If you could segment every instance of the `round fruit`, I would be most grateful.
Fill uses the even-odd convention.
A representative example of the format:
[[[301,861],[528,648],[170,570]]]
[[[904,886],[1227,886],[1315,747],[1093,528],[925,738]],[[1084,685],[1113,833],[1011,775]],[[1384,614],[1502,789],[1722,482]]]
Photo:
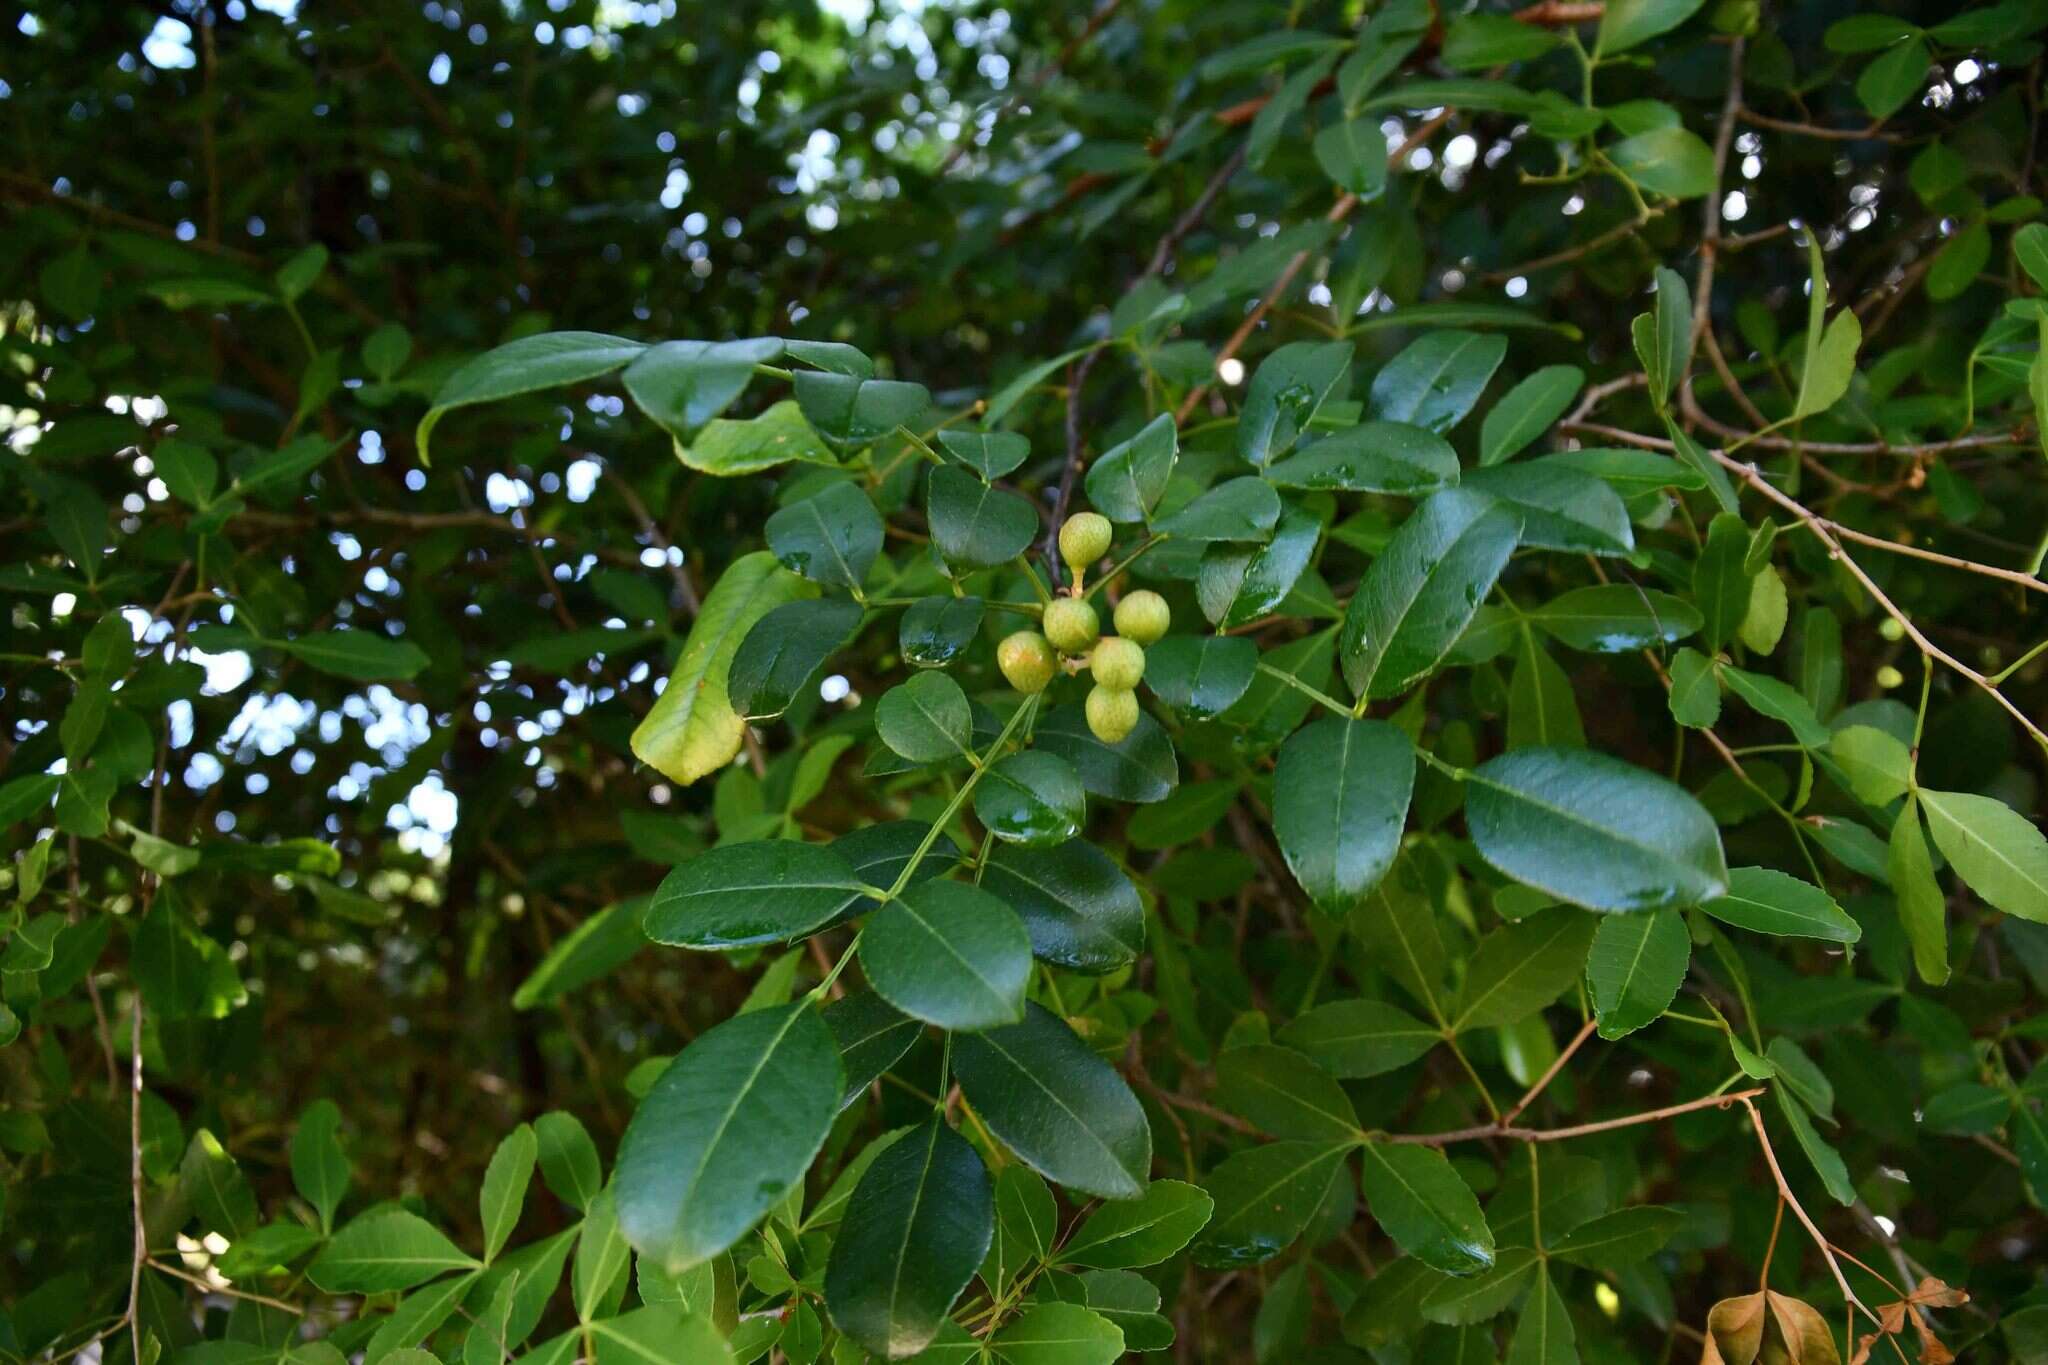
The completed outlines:
[[[1005,637],[998,646],[997,659],[1000,670],[1015,689],[1026,694],[1034,694],[1044,691],[1057,673],[1057,661],[1051,646],[1045,637],[1036,631],[1022,630]]]
[[[1077,575],[1106,555],[1111,544],[1113,529],[1110,522],[1098,513],[1082,512],[1068,517],[1062,526],[1059,535],[1059,544],[1062,557]]]
[[[1085,704],[1085,714],[1091,731],[1105,744],[1115,744],[1127,737],[1136,726],[1139,716],[1139,707],[1135,692],[1125,689],[1114,689],[1098,684],[1088,694]]]
[[[1082,598],[1058,598],[1046,606],[1043,617],[1043,634],[1061,653],[1077,656],[1089,652],[1101,634],[1099,619],[1093,605]]]
[[[1166,634],[1171,622],[1170,610],[1164,598],[1151,590],[1140,589],[1125,595],[1114,608],[1113,619],[1118,634],[1145,646],[1155,643]]]
[[[1100,639],[1091,655],[1091,671],[1097,683],[1106,688],[1127,692],[1135,689],[1142,678],[1145,665],[1145,656],[1142,647],[1130,639],[1113,636]]]

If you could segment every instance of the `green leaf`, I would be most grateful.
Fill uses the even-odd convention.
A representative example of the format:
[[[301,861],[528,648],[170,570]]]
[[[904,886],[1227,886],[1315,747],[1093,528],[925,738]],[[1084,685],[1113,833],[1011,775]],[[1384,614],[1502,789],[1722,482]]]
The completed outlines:
[[[616,1311],[623,1292],[631,1254],[619,1224],[616,1192],[608,1188],[592,1200],[579,1229],[571,1277],[572,1301],[580,1321],[585,1323]]]
[[[923,1031],[919,1022],[902,1014],[872,991],[853,992],[825,1006],[822,1013],[839,1049],[845,1073],[844,1104],[850,1102],[903,1058]]]
[[[1522,1293],[1538,1267],[1539,1254],[1532,1248],[1516,1248],[1502,1250],[1490,1268],[1466,1277],[1444,1277],[1420,1301],[1420,1315],[1430,1322],[1447,1325],[1472,1325],[1486,1322],[1507,1309]]]
[[[1627,583],[1609,583],[1574,589],[1536,608],[1529,617],[1547,633],[1573,649],[1596,653],[1628,653],[1675,642],[1699,630],[1703,620],[1692,604],[1673,595]]]
[[[2038,222],[2025,225],[2012,234],[2012,247],[2015,258],[2038,288],[2048,292],[2048,226]]]
[[[1214,1201],[1215,1213],[1193,1245],[1192,1257],[1197,1265],[1216,1270],[1234,1269],[1270,1260],[1299,1238],[1324,1200],[1351,1141],[1330,1143],[1282,1141],[1255,1146],[1232,1154],[1208,1173],[1203,1184]]]
[[[1778,936],[1805,937],[1846,944],[1858,942],[1862,927],[1843,911],[1825,890],[1779,871],[1758,867],[1742,867],[1729,870],[1727,894],[1701,902],[1702,911],[1736,928]]]
[[[1228,480],[1214,487],[1158,524],[1158,531],[1185,541],[1264,541],[1273,530],[1281,514],[1280,498],[1269,483],[1257,477],[1247,476]]]
[[[957,882],[934,880],[917,885],[884,906],[868,923],[860,944],[860,958],[871,987],[905,1014],[948,1029],[981,1030],[1016,1023],[1023,1018],[1024,995],[1031,976],[1031,942],[1019,917],[987,890]]]
[[[1916,36],[1894,44],[1869,63],[1856,81],[1855,89],[1860,102],[1873,119],[1884,120],[1897,112],[1918,93],[1926,82],[1932,56],[1924,40]]]
[[[322,1231],[331,1230],[335,1213],[346,1194],[350,1179],[350,1165],[337,1136],[342,1113],[332,1100],[313,1101],[301,1114],[291,1142],[290,1159],[294,1188],[319,1215]]]
[[[985,771],[974,793],[975,816],[989,833],[1006,842],[1034,848],[1063,843],[1079,834],[1086,815],[1086,793],[1071,763],[1050,753],[1029,751],[1003,757]]]
[[[1888,15],[1872,13],[1859,13],[1830,24],[1823,37],[1824,44],[1829,52],[1849,54],[1873,51],[1892,46],[1902,39],[1917,36],[1921,30],[1907,21]]]
[[[1105,1202],[1084,1220],[1062,1248],[1059,1258],[1063,1263],[1105,1269],[1144,1267],[1164,1262],[1193,1240],[1208,1222],[1216,1206],[1210,1194],[1199,1187],[1179,1181],[1162,1179],[1151,1182],[1143,1193],[1133,1200]]]
[[[1397,696],[1427,677],[1457,640],[1492,587],[1520,537],[1520,520],[1514,510],[1484,495],[1453,488],[1433,495],[1404,522],[1367,570],[1348,608],[1338,644],[1346,680],[1357,696],[1373,699]]]
[[[771,840],[720,845],[671,870],[649,901],[641,924],[647,937],[657,943],[703,950],[718,950],[795,940],[819,929],[837,916],[849,895],[861,893],[863,883],[847,860],[832,847],[795,841]]]
[[[933,468],[928,475],[927,512],[933,539],[945,561],[956,569],[988,568],[1010,561],[1029,547],[1039,528],[1039,517],[1031,503],[1016,493],[990,485],[974,475],[953,467]]]
[[[1647,914],[1617,915],[1603,918],[1595,934],[1586,964],[1587,980],[1601,1038],[1620,1038],[1655,1021],[1671,1005],[1682,985],[1690,963],[1691,941],[1683,919],[1674,909],[1658,909]]]
[[[1563,907],[1547,910],[1503,926],[1482,938],[1472,958],[1452,1028],[1458,1032],[1517,1023],[1551,1003],[1577,980],[1585,964],[1599,921]]]
[[[1388,171],[1386,139],[1375,119],[1359,118],[1329,124],[1318,133],[1312,145],[1316,160],[1326,176],[1339,187],[1369,203],[1384,193]]]
[[[899,626],[899,646],[907,663],[919,668],[941,668],[958,661],[976,639],[986,613],[986,604],[981,597],[932,596],[919,599],[905,611]]]
[[[678,439],[675,448],[678,459],[688,468],[719,477],[737,477],[761,472],[790,461],[832,466],[836,462],[830,449],[810,426],[795,400],[785,400],[775,403],[755,417],[743,419],[715,418],[706,424],[687,445]]]
[[[940,446],[950,455],[973,470],[985,480],[992,480],[1013,472],[1029,457],[1030,442],[1025,436],[1012,432],[942,430],[936,434]]]
[[[1705,644],[1709,650],[1719,650],[1735,637],[1747,612],[1751,594],[1749,571],[1744,566],[1749,540],[1748,531],[1738,517],[1723,512],[1710,523],[1706,543],[1694,568],[1692,588],[1702,614]]]
[[[1662,1249],[1688,1220],[1684,1210],[1657,1206],[1636,1206],[1618,1210],[1578,1225],[1549,1243],[1546,1249],[1549,1256],[1578,1265],[1619,1271],[1635,1265]]]
[[[1030,937],[1032,953],[1041,960],[1077,971],[1100,974],[1130,965],[1145,946],[1145,912],[1136,887],[1110,857],[1085,840],[1075,839],[1051,848],[996,847],[983,870],[982,886],[1003,900],[1020,916]]]
[[[1690,468],[1699,481],[1712,492],[1723,512],[1733,514],[1739,511],[1739,503],[1728,474],[1712,456],[1667,413],[1665,417],[1665,429],[1673,444],[1678,461]]]
[[[1105,1317],[1074,1303],[1046,1302],[1029,1307],[989,1341],[997,1357],[1008,1365],[1112,1365],[1124,1355],[1125,1343],[1122,1331]]]
[[[1162,702],[1181,712],[1187,720],[1211,720],[1232,706],[1246,692],[1257,670],[1258,652],[1255,642],[1246,637],[1174,635],[1159,641],[1146,651],[1145,683]]]
[[[1838,1152],[1819,1136],[1805,1110],[1785,1086],[1774,1086],[1772,1092],[1799,1145],[1832,1197],[1841,1205],[1847,1206],[1855,1203],[1858,1197],[1846,1166]]]
[[[1927,1131],[1955,1135],[1981,1135],[1991,1133],[2005,1124],[2013,1111],[2013,1097],[2005,1091],[1977,1083],[1964,1083],[1930,1095],[1922,1108],[1921,1121]]]
[[[480,1220],[484,1231],[484,1263],[494,1261],[518,1223],[538,1155],[538,1142],[530,1125],[518,1124],[500,1143],[485,1170],[479,1193]]]
[[[1237,449],[1239,457],[1255,467],[1268,465],[1289,451],[1325,403],[1344,388],[1355,347],[1349,342],[1294,342],[1279,347],[1261,362],[1246,389],[1237,424]],[[1380,148],[1373,162],[1384,170],[1384,142],[1374,126],[1371,138]]]
[[[1527,748],[1496,757],[1469,775],[1466,814],[1473,841],[1482,857],[1506,875],[1562,899],[1597,910],[1632,911],[1692,905],[1725,893],[1728,874],[1714,820],[1694,798],[1672,783],[1625,762],[1592,751]]]
[[[623,385],[640,410],[680,441],[722,414],[747,388],[758,365],[770,363],[782,356],[784,346],[780,338],[767,337],[717,342],[674,340],[651,346],[628,365],[622,377]]]
[[[216,311],[232,305],[245,304],[262,305],[276,303],[275,296],[265,291],[233,280],[221,279],[188,279],[155,280],[145,285],[145,291],[176,312],[197,307]]]
[[[1610,56],[1627,50],[1678,27],[1701,8],[1705,0],[1609,0],[1601,18],[1594,50],[1602,56]]]
[[[1028,1269],[1044,1260],[1059,1235],[1059,1212],[1049,1188],[1036,1173],[1014,1162],[1002,1168],[995,1182],[995,1229],[981,1267],[981,1277],[999,1297]],[[1119,1208],[1125,1205],[1113,1203],[1104,1208]]]
[[[523,980],[512,996],[513,1008],[524,1010],[547,1004],[607,975],[631,959],[648,941],[641,928],[648,897],[636,897],[608,906],[585,919],[553,945],[537,967]]]
[[[1336,1080],[1306,1055],[1285,1047],[1250,1045],[1225,1050],[1216,1063],[1218,1097],[1224,1106],[1271,1136],[1290,1139],[1340,1141],[1359,1137],[1357,1117],[1350,1100]]]
[[[877,733],[894,752],[918,765],[972,756],[972,715],[968,700],[958,684],[943,672],[923,671],[885,693],[878,704],[875,719]]]
[[[1131,437],[1102,453],[1089,467],[1084,484],[1091,507],[1115,523],[1146,522],[1164,492],[1177,460],[1178,430],[1170,413],[1162,413]]]
[[[671,1365],[682,1360],[698,1365],[732,1365],[736,1357],[727,1342],[708,1318],[665,1303],[590,1322],[586,1327],[595,1348],[593,1365]]]
[[[1442,436],[1418,426],[1398,422],[1368,421],[1322,437],[1267,471],[1267,479],[1281,487],[1311,490],[1359,491],[1419,497],[1459,482],[1459,461],[1451,445]]]
[[[806,420],[826,441],[847,452],[870,444],[901,426],[914,426],[929,406],[929,392],[919,384],[804,370],[795,372],[793,383],[796,400]]]
[[[1831,743],[1831,732],[1818,720],[1804,697],[1794,688],[1778,679],[1730,667],[1722,667],[1719,674],[1728,689],[1760,713],[1786,724],[1801,745],[1814,750],[1825,750]]]
[[[1696,650],[1682,647],[1672,659],[1669,710],[1679,724],[1694,728],[1710,728],[1719,717],[1721,703],[1719,674],[1712,661]]]
[[[764,530],[769,547],[783,567],[813,581],[858,590],[883,543],[883,521],[865,492],[854,482],[830,484],[824,491],[784,508],[768,518]]]
[[[1922,788],[1918,793],[1934,842],[1965,884],[1988,904],[2005,913],[2036,922],[2048,922],[2048,842],[2035,824],[2002,801],[1984,796]]]
[[[525,337],[490,350],[456,370],[442,385],[414,434],[422,464],[429,463],[429,444],[433,430],[448,411],[533,392],[579,383],[613,373],[638,357],[648,348],[642,343],[600,333],[569,331]]]
[[[7,828],[44,815],[62,784],[62,777],[50,774],[34,774],[16,778],[0,785],[0,828]]]
[[[481,1272],[470,1272],[436,1282],[407,1295],[371,1336],[363,1356],[366,1365],[440,1365],[436,1357],[411,1348],[429,1336],[454,1314],[463,1298],[478,1281]]]
[[[770,553],[758,550],[734,560],[705,597],[664,691],[630,736],[634,755],[677,783],[687,785],[728,765],[739,751],[746,726],[729,699],[728,676],[733,657],[753,627],[775,607],[815,593],[815,588],[779,567]]]
[[[1442,1037],[1441,1031],[1392,1005],[1373,1000],[1359,999],[1324,1004],[1301,1015],[1277,1033],[1277,1041],[1310,1057],[1331,1074],[1342,1079],[1364,1079],[1398,1069],[1426,1054]]]
[[[815,599],[786,602],[773,608],[753,624],[730,659],[727,677],[728,705],[746,720],[768,720],[781,716],[802,696],[806,684],[832,656],[847,645],[865,616],[858,604],[841,599]]]
[[[1420,1145],[1369,1142],[1362,1145],[1361,1189],[1376,1222],[1402,1250],[1436,1269],[1452,1275],[1469,1275],[1485,1269],[1494,1263],[1494,1237],[1469,1186],[1439,1150]]]
[[[1526,447],[1562,416],[1584,384],[1584,371],[1573,365],[1554,365],[1540,369],[1523,379],[1494,406],[1482,423],[1478,462],[1484,467],[1501,463]],[[1528,30],[1529,26],[1508,20],[1516,29]]]
[[[1540,26],[1520,22],[1506,15],[1494,14],[1461,14],[1451,20],[1446,29],[1441,54],[1444,64],[1452,70],[1471,71],[1482,70],[1503,64],[1529,60],[1543,55],[1557,46],[1560,39]]]
[[[869,1349],[895,1359],[920,1351],[935,1338],[952,1305],[980,1265],[993,1235],[993,1182],[974,1149],[937,1115],[886,1149],[868,1168],[855,1190],[831,1253],[825,1279],[826,1302],[835,1325]]]
[[[1272,808],[1273,832],[1290,870],[1317,908],[1340,915],[1359,905],[1390,868],[1398,849],[1414,783],[1414,748],[1405,734],[1383,721],[1329,717],[1302,728],[1281,747],[1276,770]]]
[[[449,1270],[473,1268],[477,1263],[425,1220],[405,1210],[387,1207],[361,1216],[338,1231],[306,1272],[318,1288],[329,1293],[378,1293],[412,1288]]]
[[[430,658],[417,644],[358,629],[319,631],[276,643],[287,653],[323,672],[357,681],[380,681],[412,678],[426,666]]]
[[[1703,196],[1714,192],[1716,184],[1712,151],[1700,137],[1681,126],[1667,126],[1637,134],[1604,149],[1605,155],[1622,174],[1649,193],[1680,200]]]
[[[1887,732],[1868,725],[1853,725],[1834,732],[1828,746],[1831,755],[1847,776],[1852,790],[1858,799],[1875,806],[1887,805],[1905,793],[1912,784],[1913,772],[1912,753],[1905,744]]]
[[[1322,535],[1322,521],[1310,511],[1286,505],[1269,544],[1254,548],[1233,544],[1214,545],[1203,554],[1195,591],[1205,616],[1221,630],[1245,624],[1279,610],[1306,573]]]
[[[1143,1192],[1151,1160],[1151,1132],[1143,1110],[1120,1075],[1085,1045],[1059,1017],[1030,1002],[1022,1023],[981,1033],[965,1033],[955,1036],[953,1067],[964,1095],[991,1130],[1027,1164],[1051,1180],[1077,1192],[1112,1199],[1131,1199]]]
[[[1807,352],[1793,417],[1801,418],[1826,412],[1847,393],[1855,375],[1855,364],[1862,338],[1860,320],[1852,309],[1844,308],[1838,312]]]
[[[85,245],[82,243],[48,261],[37,276],[43,298],[58,312],[75,321],[83,321],[97,310],[101,296],[102,268],[95,260]]]
[[[1521,544],[1567,552],[1612,556],[1626,555],[1635,548],[1627,509],[1619,494],[1604,481],[1564,465],[1540,460],[1471,471],[1464,479],[1465,488],[1494,497],[1518,514],[1522,522]]]
[[[731,1247],[798,1183],[822,1144],[840,1105],[845,1077],[831,1031],[804,1001],[739,1014],[700,1035],[667,1067],[636,1111],[620,1143],[614,1185],[620,1227],[632,1247],[674,1275]]]
[[[1575,1328],[1547,1264],[1539,1267],[1536,1284],[1522,1310],[1506,1359],[1506,1365],[1577,1365],[1580,1359],[1576,1344]]]
[[[544,1181],[556,1196],[578,1210],[587,1209],[602,1185],[601,1165],[595,1146],[580,1121],[566,1112],[554,1111],[540,1115],[533,1124],[539,1146],[538,1159]]]
[[[1453,428],[1470,412],[1506,353],[1506,339],[1449,329],[1431,331],[1408,346],[1384,366],[1375,377],[1370,390],[1370,407],[1375,418],[1412,424],[1440,434]]]
[[[1122,740],[1110,745],[1093,736],[1081,705],[1072,704],[1049,709],[1036,723],[1035,746],[1067,759],[1075,768],[1089,794],[1113,801],[1147,804],[1164,800],[1179,783],[1178,761],[1172,740],[1152,717],[1141,710],[1136,728]]]

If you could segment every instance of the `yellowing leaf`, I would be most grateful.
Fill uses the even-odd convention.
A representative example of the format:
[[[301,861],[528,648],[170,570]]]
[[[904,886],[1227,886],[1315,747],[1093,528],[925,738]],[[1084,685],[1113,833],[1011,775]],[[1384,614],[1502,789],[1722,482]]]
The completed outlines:
[[[752,626],[776,606],[815,594],[816,588],[778,566],[771,553],[757,550],[734,561],[705,598],[666,688],[631,737],[634,755],[677,783],[688,784],[727,765],[740,750],[745,726],[728,699],[727,676],[732,657]]]

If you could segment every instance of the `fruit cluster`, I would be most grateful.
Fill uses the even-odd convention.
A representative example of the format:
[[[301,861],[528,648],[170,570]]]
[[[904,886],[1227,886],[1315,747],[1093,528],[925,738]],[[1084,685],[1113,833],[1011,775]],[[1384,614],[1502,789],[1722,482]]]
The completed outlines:
[[[998,666],[1012,686],[1028,695],[1043,691],[1053,680],[1063,655],[1077,668],[1084,659],[1096,683],[1086,698],[1085,713],[1092,732],[1105,743],[1117,743],[1137,725],[1139,710],[1135,690],[1145,671],[1144,647],[1162,638],[1170,626],[1169,606],[1158,593],[1142,589],[1125,594],[1113,609],[1114,636],[1102,637],[1098,613],[1085,594],[1086,570],[1107,555],[1112,537],[1112,524],[1098,513],[1082,512],[1069,517],[1060,528],[1058,544],[1073,579],[1066,593],[1045,606],[1041,631],[1022,630],[1008,636],[998,645]]]

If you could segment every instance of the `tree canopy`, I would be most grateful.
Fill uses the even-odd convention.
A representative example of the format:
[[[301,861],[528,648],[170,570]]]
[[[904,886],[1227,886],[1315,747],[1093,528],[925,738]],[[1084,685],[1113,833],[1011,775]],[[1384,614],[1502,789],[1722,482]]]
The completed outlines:
[[[0,1360],[211,1365],[464,1362],[1268,1362],[2048,1361],[2048,842],[2040,826],[2048,728],[2048,271],[2040,4],[1713,0],[1223,0],[719,0],[27,0],[0,52],[0,853]]]

